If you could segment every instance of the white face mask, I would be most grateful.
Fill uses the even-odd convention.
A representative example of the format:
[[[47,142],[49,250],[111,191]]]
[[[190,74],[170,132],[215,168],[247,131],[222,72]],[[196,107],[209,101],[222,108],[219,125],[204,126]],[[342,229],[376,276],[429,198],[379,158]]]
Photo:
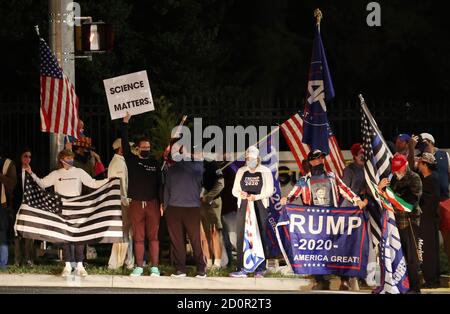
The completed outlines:
[[[395,173],[396,178],[399,180],[401,180],[405,175],[405,173],[401,174],[399,173]]]

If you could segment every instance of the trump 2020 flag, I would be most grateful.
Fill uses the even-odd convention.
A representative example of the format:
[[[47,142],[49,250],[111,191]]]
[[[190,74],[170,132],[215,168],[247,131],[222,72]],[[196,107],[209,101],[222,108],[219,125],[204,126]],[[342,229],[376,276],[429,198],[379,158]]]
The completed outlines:
[[[264,262],[265,258],[263,246],[261,239],[261,235],[259,230],[253,201],[248,201],[247,203],[245,223],[243,253],[244,253],[243,262],[245,271],[251,273],[255,271],[262,262]]]
[[[328,154],[330,152],[329,143],[329,128],[327,116],[326,102],[334,98],[335,94],[330,74],[320,33],[319,25],[316,25],[316,29],[311,60],[307,90],[307,99],[303,116],[304,126],[303,143],[310,145],[311,150],[318,149]]]
[[[261,154],[262,164],[270,169],[273,175],[274,189],[274,194],[270,197],[268,211],[268,215],[266,233],[266,240],[270,257],[276,257],[281,254],[276,233],[276,225],[279,219],[282,208],[281,202],[281,189],[278,172],[278,153],[275,147],[276,147],[278,143],[273,144],[272,139],[272,135],[268,139],[259,145]]]
[[[64,197],[50,193],[41,189],[33,179],[27,173],[24,190],[24,200],[17,214],[15,230],[20,237],[56,243],[111,243],[123,241],[121,200],[120,195],[120,179],[115,178],[90,194],[76,197]]]

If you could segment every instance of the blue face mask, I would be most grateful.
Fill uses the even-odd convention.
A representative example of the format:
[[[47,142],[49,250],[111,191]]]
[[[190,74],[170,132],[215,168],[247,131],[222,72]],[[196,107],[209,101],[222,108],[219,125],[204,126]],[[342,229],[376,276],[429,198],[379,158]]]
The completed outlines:
[[[258,164],[258,160],[257,159],[253,159],[253,160],[246,161],[248,162],[246,163],[249,168],[254,169],[256,168]]]
[[[74,163],[74,160],[66,160],[68,161],[64,160],[61,160],[62,163],[68,166],[69,166],[69,168],[73,167]]]

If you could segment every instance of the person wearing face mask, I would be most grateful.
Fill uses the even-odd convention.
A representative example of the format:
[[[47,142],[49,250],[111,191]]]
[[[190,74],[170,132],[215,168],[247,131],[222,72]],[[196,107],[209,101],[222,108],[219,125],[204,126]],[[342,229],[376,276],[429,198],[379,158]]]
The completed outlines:
[[[150,153],[151,146],[149,138],[141,137],[136,141],[137,155],[133,154],[130,149],[128,131],[128,124],[131,117],[128,112],[123,119],[122,129],[121,144],[128,173],[128,196],[131,200],[128,212],[133,233],[134,253],[136,265],[130,276],[140,276],[143,274],[144,250],[145,237],[148,241],[152,267],[150,271],[151,276],[160,276],[159,265],[159,243],[158,236],[162,207],[160,200],[162,200],[161,167],[159,163]]]
[[[109,179],[99,180],[95,180],[87,173],[82,169],[73,166],[74,162],[74,153],[70,150],[64,150],[58,153],[58,165],[59,169],[52,172],[42,179],[38,178],[33,172],[29,164],[23,166],[26,172],[28,172],[37,184],[44,189],[54,185],[55,193],[67,197],[71,197],[80,196],[82,193],[82,186],[85,185],[93,189],[97,189],[107,183]],[[72,244],[67,243],[63,246],[65,262],[65,267],[61,275],[65,277],[70,275],[72,271],[71,262],[77,262],[76,275],[84,277],[88,275],[83,265],[85,245],[83,244]],[[73,255],[71,246],[74,246],[74,253]]]
[[[232,193],[237,199],[238,209],[236,217],[236,231],[237,239],[236,243],[237,249],[237,271],[230,274],[231,277],[239,278],[243,278],[247,277],[247,273],[244,269],[244,260],[243,246],[245,227],[246,212],[248,202],[253,202],[258,225],[264,250],[264,255],[268,257],[268,251],[265,236],[268,216],[267,209],[269,205],[270,198],[273,194],[274,190],[274,186],[272,173],[270,169],[262,165],[259,155],[259,150],[254,146],[250,146],[247,150],[245,155],[246,165],[238,169],[235,178]],[[256,270],[255,277],[263,277],[266,267],[266,263],[262,262]]]
[[[354,192],[340,179],[333,172],[326,172],[324,168],[325,156],[327,155],[318,149],[309,152],[308,156],[308,160],[311,167],[311,171],[299,179],[299,180],[289,194],[281,199],[281,204],[285,205],[301,196],[304,205],[328,206],[339,207],[340,201],[340,197],[343,197],[353,204],[353,206],[359,206],[362,210],[366,205],[368,200],[362,201],[360,197]],[[330,282],[328,278],[322,275],[315,275],[316,282],[312,288],[314,290],[329,290]],[[348,277],[342,277],[340,289],[345,290],[349,289]]]
[[[398,153],[391,159],[391,168],[394,176],[390,182],[387,178],[382,179],[378,186],[379,192],[383,194],[389,201],[393,198],[384,190],[389,185],[395,195],[412,206],[412,211],[408,212],[400,207],[401,203],[393,200],[395,212],[395,217],[399,232],[403,252],[406,260],[409,279],[409,283],[410,289],[408,293],[420,293],[419,265],[419,261],[417,249],[417,238],[420,220],[421,209],[419,203],[422,192],[422,183],[419,175],[411,170],[406,156]]]

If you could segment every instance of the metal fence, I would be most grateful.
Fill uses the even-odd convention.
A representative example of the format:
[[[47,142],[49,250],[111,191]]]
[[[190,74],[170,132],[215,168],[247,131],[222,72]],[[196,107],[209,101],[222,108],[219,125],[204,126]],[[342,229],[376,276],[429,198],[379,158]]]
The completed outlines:
[[[197,117],[203,117],[203,127],[210,125],[217,125],[223,127],[227,125],[247,125],[268,126],[281,124],[299,109],[303,108],[304,99],[294,99],[259,100],[237,97],[232,99],[223,97],[197,98],[180,97],[169,100],[175,105],[174,109],[181,114],[186,113],[190,118]],[[39,97],[15,96],[17,97],[0,97],[0,146],[3,150],[4,155],[15,157],[22,148],[26,146],[30,148],[34,156],[33,160],[34,168],[43,174],[48,173],[49,161],[49,134],[40,132]],[[450,147],[450,140],[448,136],[450,129],[450,115],[449,108],[444,101],[436,102],[428,100],[409,103],[398,101],[378,101],[366,99],[368,105],[386,139],[391,141],[397,133],[413,133],[428,132],[434,135],[439,147]],[[113,154],[111,146],[112,141],[119,135],[119,121],[111,121],[105,99],[82,100],[80,107],[81,117],[84,122],[87,135],[93,138],[94,145],[107,164]],[[349,149],[352,143],[360,141],[360,116],[358,100],[344,101],[338,99],[328,105],[328,117],[342,149]],[[287,146],[283,139],[280,139],[281,150],[288,150]]]

